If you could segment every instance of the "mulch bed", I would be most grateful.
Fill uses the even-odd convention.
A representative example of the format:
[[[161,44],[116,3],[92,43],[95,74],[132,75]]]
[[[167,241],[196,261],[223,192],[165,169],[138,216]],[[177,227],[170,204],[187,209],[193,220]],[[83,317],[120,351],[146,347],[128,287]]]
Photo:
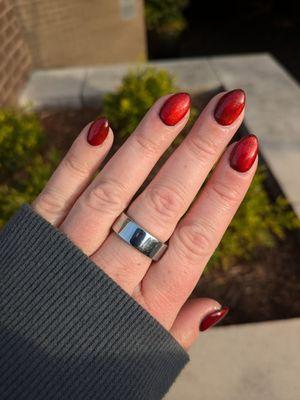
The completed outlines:
[[[213,268],[203,275],[196,288],[193,295],[203,297],[211,297],[217,299],[221,304],[229,306],[231,310],[227,317],[223,320],[223,324],[232,324],[253,322],[300,317],[300,256],[299,239],[296,233],[291,233],[284,241],[278,242],[277,246],[270,250],[261,251],[254,262],[236,265],[226,270],[219,268]]]
[[[300,257],[299,234],[291,232],[285,241],[279,242],[276,247],[271,250],[260,251],[255,261],[248,263],[240,263],[225,271],[220,268],[214,268],[204,274],[194,291],[193,296],[210,297],[214,298],[224,305],[228,305],[232,310],[222,324],[233,324],[300,317]],[[101,114],[101,110],[97,108],[86,108],[79,110],[50,110],[40,112],[41,121],[49,137],[49,142],[60,150],[65,153],[74,139],[85,125]],[[194,104],[201,109],[206,101],[206,96],[197,98]],[[114,147],[110,155],[120,146],[120,142],[116,136]],[[166,157],[165,155],[151,175],[150,179]]]

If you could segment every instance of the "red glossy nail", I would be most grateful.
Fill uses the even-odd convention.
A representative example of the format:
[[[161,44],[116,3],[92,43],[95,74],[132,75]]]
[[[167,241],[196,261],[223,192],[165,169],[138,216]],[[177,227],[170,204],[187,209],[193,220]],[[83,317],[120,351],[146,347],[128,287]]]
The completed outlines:
[[[162,107],[159,114],[161,119],[166,125],[173,126],[177,124],[187,113],[190,107],[190,98],[189,94],[185,93],[177,93],[168,98]]]
[[[234,169],[239,172],[245,172],[249,170],[253,164],[257,156],[258,152],[258,138],[254,135],[248,135],[237,142],[232,151],[230,155],[230,166]]]
[[[229,308],[227,307],[223,307],[222,309],[218,310],[216,310],[206,316],[202,321],[200,325],[200,331],[204,331],[211,327],[215,325],[219,322],[228,314],[229,310]]]
[[[109,123],[107,119],[102,117],[93,122],[89,129],[87,136],[87,140],[90,145],[96,146],[102,144],[106,138],[108,134],[109,130]]]
[[[222,125],[230,125],[236,120],[243,110],[245,106],[245,101],[246,97],[245,92],[241,89],[236,89],[229,92],[222,96],[217,105],[215,109],[214,116],[217,122]]]

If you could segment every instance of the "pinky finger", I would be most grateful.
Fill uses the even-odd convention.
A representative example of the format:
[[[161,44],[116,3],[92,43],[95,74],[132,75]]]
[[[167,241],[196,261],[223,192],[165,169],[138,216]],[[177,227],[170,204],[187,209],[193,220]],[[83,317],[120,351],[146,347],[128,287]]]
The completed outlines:
[[[203,331],[213,326],[219,322],[225,317],[228,312],[228,307],[222,307],[217,301],[207,298],[200,298],[198,299],[192,299],[187,301],[181,309],[171,328],[170,332],[185,350],[188,350],[197,339],[199,335],[199,331]]]
[[[111,147],[113,142],[113,133],[106,118],[100,118],[86,126],[78,136],[42,191],[32,203],[33,209],[52,224],[57,227],[64,219],[76,200],[91,181],[97,169],[104,159]]]

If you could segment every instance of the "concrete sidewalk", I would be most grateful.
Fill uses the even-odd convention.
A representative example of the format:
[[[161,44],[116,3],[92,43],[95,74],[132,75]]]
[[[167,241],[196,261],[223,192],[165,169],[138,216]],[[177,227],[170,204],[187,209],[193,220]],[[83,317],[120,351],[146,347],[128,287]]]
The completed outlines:
[[[215,328],[200,335],[199,339],[190,352],[191,361],[186,367],[164,399],[172,400],[300,400],[300,319],[290,319],[281,321],[239,325],[227,327]]]

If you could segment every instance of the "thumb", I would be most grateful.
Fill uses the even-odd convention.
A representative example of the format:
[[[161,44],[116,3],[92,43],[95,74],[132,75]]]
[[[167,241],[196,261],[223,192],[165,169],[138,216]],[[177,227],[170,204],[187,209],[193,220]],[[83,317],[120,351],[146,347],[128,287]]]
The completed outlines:
[[[199,331],[203,331],[217,324],[221,319],[225,317],[229,310],[228,307],[222,307],[216,300],[206,298],[189,299],[183,306],[177,316],[171,328],[170,332],[181,345],[184,349],[188,350],[198,337]]]

